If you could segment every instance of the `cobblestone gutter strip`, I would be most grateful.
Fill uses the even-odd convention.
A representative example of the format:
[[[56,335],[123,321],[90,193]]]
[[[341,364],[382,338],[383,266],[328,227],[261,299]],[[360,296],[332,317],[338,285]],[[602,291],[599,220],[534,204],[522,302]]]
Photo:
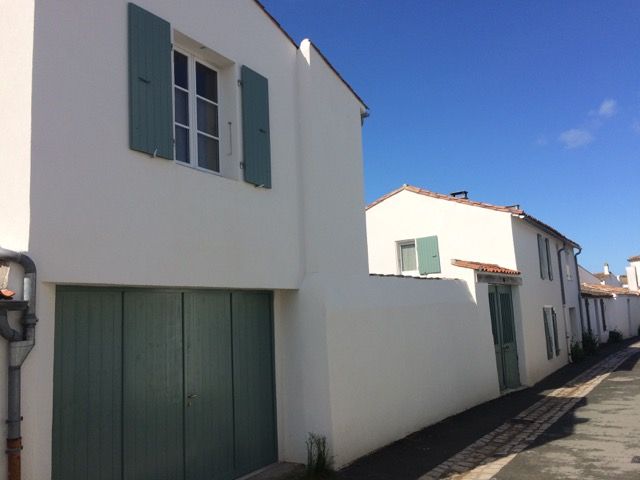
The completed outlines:
[[[545,397],[467,447],[418,479],[423,480],[447,479],[454,480],[490,480],[519,453],[529,446],[536,438],[572,408],[630,356],[640,351],[640,342],[636,342],[628,347],[608,357],[576,377],[564,386],[546,393]]]

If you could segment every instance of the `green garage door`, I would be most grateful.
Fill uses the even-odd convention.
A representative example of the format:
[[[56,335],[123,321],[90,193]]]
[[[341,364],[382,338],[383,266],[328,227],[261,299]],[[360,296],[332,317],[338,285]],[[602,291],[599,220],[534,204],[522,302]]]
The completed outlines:
[[[54,379],[53,480],[121,479],[126,480],[167,480],[234,479],[277,460],[274,391],[271,293],[264,292],[186,291],[60,287],[57,292]]]

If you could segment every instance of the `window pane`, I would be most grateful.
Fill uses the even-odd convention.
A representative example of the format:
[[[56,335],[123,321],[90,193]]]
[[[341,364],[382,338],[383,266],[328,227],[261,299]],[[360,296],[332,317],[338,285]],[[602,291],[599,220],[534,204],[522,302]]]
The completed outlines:
[[[184,125],[189,125],[189,115],[188,96],[187,92],[185,92],[175,87],[175,121]]]
[[[198,134],[198,164],[200,167],[219,172],[219,164],[218,141],[200,134]]]
[[[402,271],[411,271],[417,269],[416,261],[415,244],[406,244],[400,246],[401,252],[401,257]]]
[[[187,57],[179,52],[174,52],[174,83],[188,90],[188,78]]]
[[[196,62],[196,90],[198,95],[204,97],[217,103],[218,99],[217,94],[217,73],[214,71]]]
[[[188,163],[190,162],[189,147],[189,130],[186,128],[175,126],[175,150],[176,160]]]
[[[214,105],[202,99],[198,99],[197,107],[198,119],[198,130],[209,134],[218,137],[218,129],[217,106]]]

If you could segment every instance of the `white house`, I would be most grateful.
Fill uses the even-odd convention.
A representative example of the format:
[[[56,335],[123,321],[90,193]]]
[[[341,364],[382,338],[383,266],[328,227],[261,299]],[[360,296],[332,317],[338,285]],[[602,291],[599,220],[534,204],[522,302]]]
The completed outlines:
[[[605,264],[604,275],[592,273],[579,265],[582,301],[584,305],[585,330],[593,333],[603,342],[608,341],[609,333],[613,330],[617,330],[626,338],[638,335],[640,324],[640,293],[637,287],[635,271],[627,267],[628,287],[622,286],[618,279],[607,270],[609,265]]]
[[[516,206],[497,206],[468,199],[466,191],[445,195],[406,185],[380,198],[367,207],[367,232],[370,272],[389,273],[430,277],[468,278],[475,287],[479,310],[484,313],[480,321],[492,326],[496,363],[502,389],[517,388],[520,384],[530,386],[568,362],[569,341],[580,329],[579,288],[575,257],[578,244]]]
[[[0,127],[0,164],[5,212],[0,223],[0,259],[10,267],[6,284],[16,297],[0,300],[0,332],[10,340],[10,363],[11,385],[0,374],[0,412],[10,411],[8,438],[12,469],[21,455],[23,479],[232,479],[279,460],[304,461],[307,432],[325,434],[338,466],[424,426],[500,394],[489,323],[478,322],[477,292],[461,280],[423,280],[369,276],[363,197],[361,123],[368,107],[308,39],[297,46],[258,2],[251,0],[194,0],[187,5],[167,0],[50,2],[27,0],[3,3],[0,19]],[[561,344],[551,358],[521,371],[525,382],[534,381],[567,358]],[[544,357],[544,340],[518,345],[526,359]],[[542,330],[542,311],[522,299],[516,307],[541,317],[532,330]],[[541,291],[554,290],[555,283],[540,281]],[[524,221],[517,229],[544,231]],[[545,236],[558,245],[564,240],[545,231]],[[562,308],[559,295],[548,307]]]

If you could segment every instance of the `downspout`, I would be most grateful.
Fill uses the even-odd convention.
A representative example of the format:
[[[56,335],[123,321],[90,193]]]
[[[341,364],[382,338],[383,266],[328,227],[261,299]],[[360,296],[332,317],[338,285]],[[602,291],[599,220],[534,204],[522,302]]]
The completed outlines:
[[[23,288],[23,301],[3,301],[0,305],[0,333],[9,343],[8,400],[7,439],[8,473],[8,480],[21,480],[21,452],[22,448],[21,429],[21,367],[35,343],[35,325],[38,320],[35,313],[36,307],[36,266],[32,259],[26,254],[0,248],[0,260],[18,263],[24,269]],[[23,311],[20,321],[22,328],[20,333],[9,326],[7,311]]]
[[[580,290],[580,285],[581,285],[579,273],[578,262],[577,257],[582,253],[582,247],[577,246],[578,252],[574,254],[574,261],[576,280],[578,288],[579,308],[580,319],[581,331],[581,337],[584,332],[584,326],[582,301]]]
[[[568,357],[572,362],[571,353],[571,349],[570,338],[568,334],[566,312],[566,298],[564,282],[564,272],[562,267],[562,263],[561,256],[562,252],[566,250],[566,245],[564,242],[562,248],[557,251],[557,256],[561,289],[562,305],[563,321],[565,329],[565,338],[568,356]]]

